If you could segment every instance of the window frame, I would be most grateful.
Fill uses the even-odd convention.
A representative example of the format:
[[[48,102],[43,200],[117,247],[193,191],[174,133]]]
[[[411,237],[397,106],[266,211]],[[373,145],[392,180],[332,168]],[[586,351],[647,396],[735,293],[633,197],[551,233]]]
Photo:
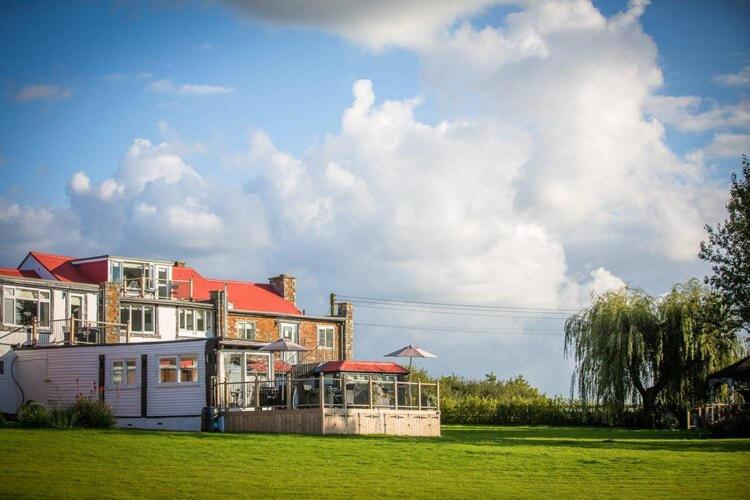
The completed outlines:
[[[5,285],[3,288],[2,308],[3,315],[2,320],[2,324],[8,326],[15,327],[30,326],[28,325],[15,323],[17,306],[16,304],[18,300],[31,301],[36,301],[36,314],[34,318],[40,319],[42,309],[41,304],[47,304],[47,319],[46,324],[40,322],[37,326],[41,329],[50,329],[51,325],[51,318],[52,312],[51,308],[52,300],[52,289],[42,289]],[[19,298],[18,291],[28,291],[36,294],[36,299],[31,299]],[[12,309],[11,322],[8,322],[6,311],[6,301],[12,301]],[[46,300],[42,298],[42,294],[47,294]]]
[[[300,343],[300,322],[284,321],[279,321],[279,338],[287,338],[296,343]],[[294,365],[299,364],[299,352],[281,352],[280,355],[282,361]],[[292,327],[293,333],[291,337],[286,337],[284,334],[285,327]]]
[[[177,314],[177,335],[187,337],[209,337],[213,336],[213,311],[208,309],[189,307],[178,307]],[[198,330],[198,323],[196,313],[200,311],[203,315],[204,330]],[[192,328],[188,330],[188,316],[192,324]]]
[[[159,355],[157,358],[157,374],[158,386],[192,385],[198,385],[201,383],[200,368],[200,355],[197,353],[183,353],[179,354],[171,354]],[[161,362],[165,359],[175,359],[176,380],[172,382],[162,382],[162,371]],[[195,359],[195,380],[191,381],[182,381],[182,373],[181,362],[183,358],[191,358]]]
[[[76,319],[78,319],[81,321],[86,321],[86,299],[85,294],[76,293],[68,292],[66,298],[67,312],[67,316],[69,319],[72,315],[72,298],[75,297],[80,298],[81,302],[80,304],[81,312],[81,317]]]
[[[112,387],[126,388],[138,386],[139,385],[138,378],[138,359],[134,357],[132,358],[122,358],[112,359],[110,365],[110,382]],[[115,382],[115,363],[122,363],[122,382],[118,383]],[[131,384],[128,380],[128,376],[131,370],[128,364],[132,363],[134,376],[134,380]]]
[[[130,331],[131,335],[156,335],[158,330],[157,326],[156,307],[150,304],[126,304],[124,305],[120,304],[120,321],[122,321],[122,313],[123,309],[128,309],[128,320],[130,321],[131,329]],[[133,329],[133,308],[140,308],[141,316],[141,329],[137,330]],[[151,309],[151,322],[152,330],[145,330],[146,322],[146,309]]]
[[[248,340],[253,340],[253,341],[257,339],[257,322],[254,320],[240,320],[235,322],[235,333],[239,339]],[[252,338],[247,337],[247,329],[248,325],[252,327]]]
[[[336,328],[332,325],[317,325],[317,345],[319,349],[333,350],[335,346],[335,332]],[[330,333],[330,346],[328,343],[327,333]],[[323,334],[323,337],[320,335]],[[320,341],[323,340],[323,343]]]

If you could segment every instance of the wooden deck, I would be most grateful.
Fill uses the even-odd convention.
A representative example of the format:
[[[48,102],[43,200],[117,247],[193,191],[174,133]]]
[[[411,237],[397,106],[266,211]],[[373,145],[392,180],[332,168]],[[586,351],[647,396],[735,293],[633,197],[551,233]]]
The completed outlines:
[[[334,408],[306,408],[298,409],[259,411],[253,410],[231,409],[223,411],[225,432],[250,432],[295,433],[323,435],[328,434],[417,436],[422,437],[437,437],[441,435],[439,410],[372,409]]]

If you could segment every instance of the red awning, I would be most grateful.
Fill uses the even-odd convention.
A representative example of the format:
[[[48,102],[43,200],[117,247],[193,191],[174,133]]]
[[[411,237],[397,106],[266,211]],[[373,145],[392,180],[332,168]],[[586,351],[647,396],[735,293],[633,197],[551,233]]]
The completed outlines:
[[[315,368],[315,373],[334,373],[345,372],[350,373],[387,374],[404,375],[410,373],[407,369],[397,363],[391,362],[369,361],[330,361],[322,364]]]

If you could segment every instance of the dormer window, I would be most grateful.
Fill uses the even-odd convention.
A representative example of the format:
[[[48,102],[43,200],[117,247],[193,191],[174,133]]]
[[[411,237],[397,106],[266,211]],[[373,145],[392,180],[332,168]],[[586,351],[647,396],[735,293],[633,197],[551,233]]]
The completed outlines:
[[[163,264],[122,260],[110,260],[110,280],[121,284],[125,293],[129,295],[145,296],[149,298],[170,299],[173,285],[170,279],[170,266]]]

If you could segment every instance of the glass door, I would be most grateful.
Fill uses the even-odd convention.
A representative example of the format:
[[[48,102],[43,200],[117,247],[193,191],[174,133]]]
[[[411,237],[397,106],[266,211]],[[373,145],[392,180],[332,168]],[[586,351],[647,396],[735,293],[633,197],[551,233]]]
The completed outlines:
[[[221,397],[227,399],[226,405],[232,407],[241,407],[244,403],[243,376],[243,357],[242,353],[224,353],[224,380],[226,387]]]

